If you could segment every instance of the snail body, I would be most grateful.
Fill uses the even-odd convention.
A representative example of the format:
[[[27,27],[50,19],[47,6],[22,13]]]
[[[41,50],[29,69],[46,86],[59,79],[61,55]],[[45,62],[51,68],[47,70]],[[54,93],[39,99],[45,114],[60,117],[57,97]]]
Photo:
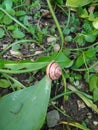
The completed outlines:
[[[54,62],[52,62],[47,66],[46,71],[46,73],[48,77],[52,80],[55,80],[59,78],[62,74],[62,70],[58,63]]]

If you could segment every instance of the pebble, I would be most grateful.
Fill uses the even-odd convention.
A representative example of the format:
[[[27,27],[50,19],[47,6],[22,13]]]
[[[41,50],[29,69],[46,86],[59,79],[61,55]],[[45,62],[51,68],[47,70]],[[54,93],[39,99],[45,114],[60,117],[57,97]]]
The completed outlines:
[[[78,100],[77,99],[78,108],[79,110],[85,108],[86,107],[84,103],[82,101]]]
[[[16,51],[10,50],[10,54],[15,57],[19,58],[23,57],[22,53],[18,51]]]
[[[47,113],[47,123],[48,127],[55,127],[57,125],[59,120],[60,120],[60,116],[58,111],[57,110],[53,110]]]
[[[59,44],[55,44],[54,47],[54,51],[58,52],[60,49],[60,45]]]
[[[98,125],[98,121],[93,121],[93,123],[96,127]]]
[[[47,40],[48,43],[52,43],[52,42],[56,41],[56,37],[48,37]]]

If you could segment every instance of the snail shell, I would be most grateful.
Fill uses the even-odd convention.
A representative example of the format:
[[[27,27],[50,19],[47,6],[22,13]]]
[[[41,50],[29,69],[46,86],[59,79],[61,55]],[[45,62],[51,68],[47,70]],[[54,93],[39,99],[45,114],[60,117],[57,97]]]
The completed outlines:
[[[46,69],[46,73],[49,78],[53,80],[55,80],[59,78],[61,76],[62,72],[62,71],[59,65],[55,62],[51,62],[47,67]]]

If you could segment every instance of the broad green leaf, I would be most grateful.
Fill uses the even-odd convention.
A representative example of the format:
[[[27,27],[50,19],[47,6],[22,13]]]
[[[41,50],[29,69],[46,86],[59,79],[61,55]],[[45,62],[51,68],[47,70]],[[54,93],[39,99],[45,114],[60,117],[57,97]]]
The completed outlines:
[[[4,38],[3,37],[5,34],[3,29],[1,27],[0,30],[0,38]]]
[[[80,7],[88,4],[92,2],[94,0],[67,0],[66,3],[67,6],[76,7]]]
[[[17,38],[20,39],[24,37],[25,35],[20,29],[16,28],[13,32],[13,35],[12,33],[13,38]]]
[[[2,66],[0,66],[4,68],[0,69],[0,72],[7,73],[12,73],[16,74],[19,73],[23,73],[35,71],[40,69],[46,66],[46,64],[47,66],[49,62],[39,62],[25,61],[18,62],[12,61],[7,61],[1,60],[2,62]]]
[[[35,130],[40,130],[44,122],[47,110],[50,94],[51,86],[51,82],[49,78],[45,76],[42,80],[35,85],[25,89],[14,92],[5,96],[0,99],[0,130]]]
[[[26,60],[18,62],[14,61],[11,61],[1,60],[1,64],[2,62],[0,72],[7,73],[12,73],[16,74],[19,73],[23,73],[35,71],[44,68],[42,67],[46,67],[49,63],[49,62],[54,61],[58,62],[60,64],[61,68],[67,68],[71,66],[72,66],[73,62],[72,60],[71,60],[66,56],[62,53],[59,53],[59,56],[58,53],[53,53],[53,55],[48,57],[43,57],[34,62],[30,61],[26,61]]]
[[[8,80],[4,79],[0,79],[0,87],[3,88],[8,88],[10,86],[10,82]]]
[[[71,65],[72,67],[73,61],[71,60],[65,55],[64,54],[62,51],[60,54],[56,56],[55,61],[59,63],[62,69],[63,68],[69,68]]]
[[[62,69],[64,68],[68,68],[68,67],[72,66],[73,62],[73,61],[68,58],[63,52],[60,52],[59,54],[55,52],[50,56],[45,56],[38,59],[37,62],[48,62],[48,63],[52,61],[55,61],[59,63]]]

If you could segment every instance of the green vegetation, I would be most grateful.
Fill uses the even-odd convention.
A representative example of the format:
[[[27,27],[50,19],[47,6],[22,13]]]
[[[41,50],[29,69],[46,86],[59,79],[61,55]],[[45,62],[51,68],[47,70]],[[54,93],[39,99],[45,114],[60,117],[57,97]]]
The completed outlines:
[[[98,41],[97,43],[98,35],[98,0],[84,0],[80,1],[76,0],[49,0],[45,1],[45,3],[40,0],[1,0],[0,5],[0,70],[0,88],[5,89],[11,89],[11,93],[4,96],[0,95],[0,115],[2,115],[0,118],[0,129],[9,130],[16,130],[20,129],[27,130],[39,130],[43,125],[45,121],[46,113],[48,108],[48,104],[63,96],[65,103],[69,98],[71,93],[74,93],[81,98],[86,105],[95,112],[98,113],[98,108],[95,101],[98,101]],[[52,82],[59,83],[63,88],[62,93],[58,94],[51,98],[50,93],[52,90],[51,80],[47,78],[45,70],[47,66],[52,60],[58,63],[62,69],[62,77],[58,80]],[[83,130],[89,130],[88,126],[81,124],[77,122],[66,122],[64,121],[59,124],[62,124],[72,126],[79,128]],[[17,77],[22,74],[29,74],[28,80],[27,84],[21,82]],[[60,46],[59,50],[54,49],[56,44]],[[65,116],[64,112],[52,105]],[[37,78],[37,74],[40,76],[40,82]],[[87,84],[87,90],[85,90],[84,84]],[[85,91],[83,92],[81,91],[81,87]],[[34,86],[32,82],[36,84]],[[17,123],[19,124],[17,127]]]

